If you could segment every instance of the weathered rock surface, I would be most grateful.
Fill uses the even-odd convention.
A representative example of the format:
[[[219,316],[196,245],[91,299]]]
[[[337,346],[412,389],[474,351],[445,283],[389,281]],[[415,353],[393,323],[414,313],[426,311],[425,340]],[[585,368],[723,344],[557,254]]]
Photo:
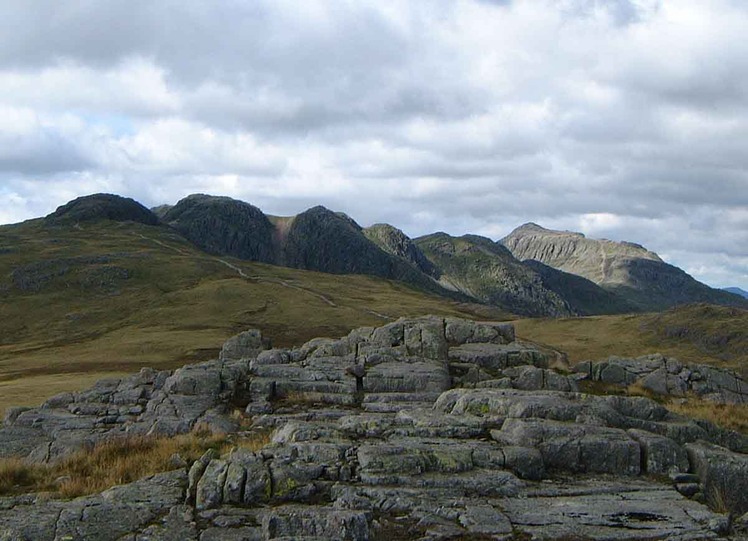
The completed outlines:
[[[708,539],[739,535],[740,519],[732,531],[728,517],[699,502],[718,503],[738,517],[747,511],[748,475],[746,437],[680,417],[645,397],[591,396],[577,392],[575,379],[549,370],[543,354],[516,342],[511,325],[429,317],[397,321],[379,328],[359,329],[338,340],[316,339],[296,349],[261,350],[262,338],[254,331],[228,341],[222,360],[187,366],[173,372],[143,371],[126,379],[102,381],[89,391],[55,396],[39,408],[11,410],[0,433],[0,453],[50,462],[81,446],[132,434],[170,434],[188,431],[198,424],[229,432],[272,430],[271,442],[256,452],[239,446],[222,456],[212,451],[186,467],[175,462],[175,470],[91,496],[65,502],[30,495],[0,498],[0,540],[182,540],[607,539]],[[246,411],[242,429],[237,425],[237,410]]]
[[[628,385],[636,383],[653,392],[661,395],[682,396],[694,394],[705,399],[719,403],[748,404],[748,383],[740,375],[733,371],[702,364],[688,364],[660,355],[650,355],[634,359],[615,357],[599,362],[585,361],[575,366],[575,371],[584,374],[592,380],[621,385]]]

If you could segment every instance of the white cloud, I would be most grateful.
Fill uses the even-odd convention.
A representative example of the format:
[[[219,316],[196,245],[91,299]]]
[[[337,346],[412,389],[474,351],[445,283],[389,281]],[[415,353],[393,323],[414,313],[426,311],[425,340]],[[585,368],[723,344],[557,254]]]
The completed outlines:
[[[0,221],[9,222],[40,215],[73,197],[94,191],[115,191],[150,204],[172,202],[193,191],[220,193],[245,199],[275,214],[292,214],[318,203],[346,212],[365,224],[387,220],[415,235],[442,229],[457,234],[474,232],[499,238],[524,221],[645,244],[712,284],[747,287],[748,216],[748,40],[748,5],[735,0],[582,0],[310,2],[167,2],[137,5],[130,2],[78,0],[45,8],[37,3],[12,0],[0,5],[0,19],[6,23],[0,42]]]

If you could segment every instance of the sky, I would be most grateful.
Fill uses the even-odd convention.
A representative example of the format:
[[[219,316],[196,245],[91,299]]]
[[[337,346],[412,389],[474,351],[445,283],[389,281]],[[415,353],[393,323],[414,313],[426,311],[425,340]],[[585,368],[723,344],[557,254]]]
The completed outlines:
[[[118,193],[154,207],[197,192],[231,196],[252,203],[270,214],[291,215],[318,204],[347,213],[364,226],[386,221],[415,236],[437,231],[481,234],[497,240],[528,220],[550,228],[580,231],[592,237],[638,242],[710,285],[748,287],[748,35],[748,3],[743,0],[372,0],[251,0],[162,1],[116,0],[4,0],[0,5],[0,223],[12,223],[47,214],[74,197],[99,192]]]

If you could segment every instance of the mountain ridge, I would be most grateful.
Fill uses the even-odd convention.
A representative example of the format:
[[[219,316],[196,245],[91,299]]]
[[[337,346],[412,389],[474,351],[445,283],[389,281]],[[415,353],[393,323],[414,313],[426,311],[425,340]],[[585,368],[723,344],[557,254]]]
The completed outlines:
[[[416,289],[455,300],[490,304],[521,315],[558,317],[658,310],[692,302],[707,302],[748,307],[748,301],[744,302],[733,294],[709,288],[639,244],[587,238],[583,233],[547,229],[534,222],[527,222],[499,241],[471,234],[454,237],[445,233],[436,233],[413,239],[389,223],[363,227],[348,215],[317,205],[294,216],[271,216],[249,203],[228,197],[203,194],[191,194],[172,205],[161,205],[149,210],[133,200],[110,194],[95,194],[73,200],[43,219],[44,223],[56,225],[99,220],[131,221],[169,228],[208,254],[333,274],[363,274],[403,282]]]

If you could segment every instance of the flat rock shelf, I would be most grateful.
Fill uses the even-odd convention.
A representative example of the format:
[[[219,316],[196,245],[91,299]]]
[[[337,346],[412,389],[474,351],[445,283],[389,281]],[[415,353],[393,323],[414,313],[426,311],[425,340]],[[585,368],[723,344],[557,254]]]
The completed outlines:
[[[78,450],[112,439],[148,435],[168,436],[188,432],[197,426],[233,435],[271,432],[270,442],[258,451],[237,447],[221,456],[211,450],[192,464],[70,501],[29,494],[0,498],[0,541],[135,540],[505,540],[556,539],[659,540],[744,539],[748,496],[748,437],[674,414],[649,398],[582,394],[576,383],[584,375],[555,372],[541,352],[516,340],[512,325],[435,317],[398,320],[382,327],[357,329],[341,339],[315,339],[295,349],[269,349],[259,331],[252,329],[227,341],[218,360],[186,366],[173,372],[146,370],[125,379],[103,381],[85,392],[57,395],[38,408],[9,410],[0,433],[0,457],[20,456],[31,462],[53,463]]]

